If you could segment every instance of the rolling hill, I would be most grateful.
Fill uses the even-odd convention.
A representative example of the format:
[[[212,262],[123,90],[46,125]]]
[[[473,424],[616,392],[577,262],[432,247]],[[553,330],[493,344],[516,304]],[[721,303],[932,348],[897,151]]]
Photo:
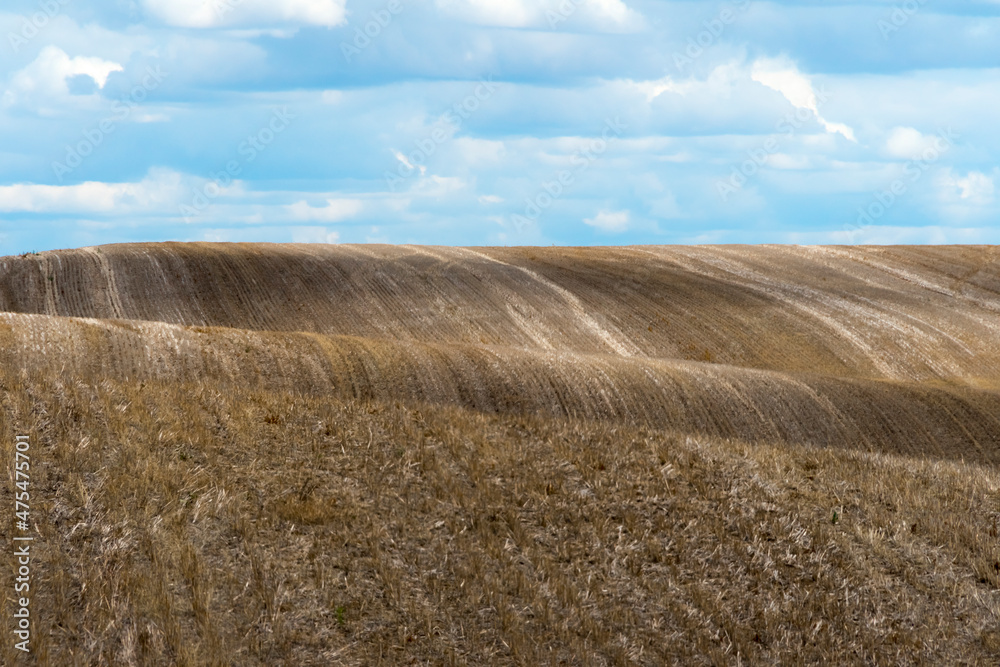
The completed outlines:
[[[994,662],[1000,654],[1000,550],[997,545],[1000,491],[1000,250],[994,247],[829,247],[739,246],[586,248],[481,248],[165,243],[104,246],[0,258],[0,350],[5,452],[11,460],[14,433],[28,432],[38,443],[40,497],[42,646],[51,664],[370,664],[382,662],[626,664],[776,662]]]
[[[116,377],[194,380],[202,376],[250,385],[372,399],[405,399],[498,412],[537,412],[583,418],[616,419],[724,437],[842,445],[902,453],[926,453],[995,462],[1000,454],[1000,256],[990,247],[906,248],[662,247],[599,249],[541,249],[153,244],[109,246],[4,259],[0,264],[0,306],[9,363],[29,368],[51,365]]]

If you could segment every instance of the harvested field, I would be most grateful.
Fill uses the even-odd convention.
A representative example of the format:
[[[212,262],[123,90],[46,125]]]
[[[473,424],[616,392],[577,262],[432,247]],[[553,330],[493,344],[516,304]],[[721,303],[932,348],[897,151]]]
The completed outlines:
[[[42,664],[709,664],[777,662],[996,664],[1000,657],[1000,252],[994,247],[798,247],[472,248],[169,243],[105,246],[0,258],[0,343],[3,452],[13,461],[13,435],[26,432],[36,443],[39,653]]]

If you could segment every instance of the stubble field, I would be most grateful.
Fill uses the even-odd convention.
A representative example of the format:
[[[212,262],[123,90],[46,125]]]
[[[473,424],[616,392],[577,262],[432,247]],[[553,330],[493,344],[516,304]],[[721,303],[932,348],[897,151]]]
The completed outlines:
[[[753,664],[758,663],[995,664],[1000,657],[1000,251],[991,247],[814,247],[460,248],[137,243],[0,258],[0,433],[5,461],[13,461],[14,435],[28,434],[33,442],[32,509],[39,536],[33,582],[36,658],[41,664]],[[19,659],[8,641],[0,651],[6,665]],[[12,628],[8,604],[0,623]]]

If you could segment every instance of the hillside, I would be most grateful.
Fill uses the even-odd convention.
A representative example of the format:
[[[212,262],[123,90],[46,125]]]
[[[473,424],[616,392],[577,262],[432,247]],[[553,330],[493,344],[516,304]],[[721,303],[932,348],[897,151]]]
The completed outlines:
[[[30,369],[51,365],[108,377],[190,380],[202,378],[316,394],[383,400],[405,399],[498,412],[535,413],[628,421],[713,436],[845,446],[899,453],[921,453],[1000,462],[1000,254],[991,247],[904,248],[666,247],[572,249],[210,244],[111,245],[0,260],[0,307],[8,313],[0,321],[8,365]]]
[[[40,558],[37,570],[41,662],[45,664],[731,664],[773,662],[995,664],[1000,655],[1000,251],[993,247],[789,247],[479,248],[167,243],[105,246],[0,258],[0,428],[8,461],[18,432],[32,436]],[[10,646],[0,649],[4,664],[18,664]]]
[[[1000,311],[1000,253],[994,247],[858,248],[758,246],[602,248],[460,248],[166,243],[106,246],[4,259],[0,264],[0,311],[73,317],[122,319],[267,331],[296,331],[407,341],[503,346],[539,350],[706,361],[748,368],[910,381],[938,380],[995,387],[1000,373],[1000,336],[994,323]]]

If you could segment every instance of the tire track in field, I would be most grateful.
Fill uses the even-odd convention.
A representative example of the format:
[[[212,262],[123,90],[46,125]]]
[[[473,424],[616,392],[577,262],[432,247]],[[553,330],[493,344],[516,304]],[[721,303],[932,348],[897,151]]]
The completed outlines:
[[[472,255],[522,272],[535,282],[556,293],[577,317],[584,329],[599,338],[607,346],[623,357],[627,357],[641,354],[641,350],[619,332],[613,332],[599,324],[591,315],[587,313],[578,297],[565,288],[527,268],[504,262],[469,248],[454,248],[456,252]]]
[[[917,380],[925,379],[928,373],[921,370],[922,366],[930,369],[931,373],[940,377],[961,377],[966,373],[955,357],[974,358],[967,346],[953,341],[959,349],[949,355],[927,354],[926,350],[940,346],[943,336],[934,336],[916,326],[898,321],[899,315],[865,298],[848,299],[836,294],[821,291],[805,285],[790,285],[765,274],[747,264],[738,250],[726,248],[692,248],[670,255],[690,270],[710,277],[714,272],[705,269],[705,265],[724,275],[737,276],[739,287],[764,293],[781,300],[790,307],[817,321],[831,331],[832,336],[817,336],[823,338],[841,339],[850,343],[876,371],[878,376],[886,379]],[[885,337],[904,355],[895,354],[886,344]],[[868,325],[861,328],[855,324],[860,321]],[[915,349],[914,342],[922,344]]]
[[[100,274],[103,279],[105,287],[103,290],[97,289],[106,295],[107,303],[110,308],[112,317],[118,319],[125,319],[125,310],[122,306],[119,290],[115,277],[115,273],[108,259],[96,247],[83,247],[80,251],[90,254],[94,259],[98,265]]]

